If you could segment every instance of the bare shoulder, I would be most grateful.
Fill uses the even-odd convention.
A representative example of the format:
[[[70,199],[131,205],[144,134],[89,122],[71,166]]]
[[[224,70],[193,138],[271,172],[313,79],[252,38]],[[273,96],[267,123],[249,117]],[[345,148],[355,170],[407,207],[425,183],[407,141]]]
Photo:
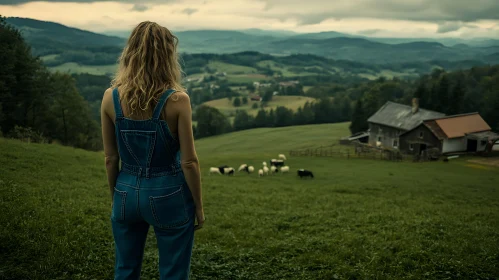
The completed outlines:
[[[185,103],[190,103],[190,98],[188,94],[186,92],[182,91],[175,91],[177,92],[173,93],[172,97],[171,97],[173,101],[175,101]]]
[[[113,104],[113,99],[112,95],[113,89],[111,88],[109,88],[104,92],[101,105],[101,110],[106,113],[109,112],[109,109],[112,108]]]

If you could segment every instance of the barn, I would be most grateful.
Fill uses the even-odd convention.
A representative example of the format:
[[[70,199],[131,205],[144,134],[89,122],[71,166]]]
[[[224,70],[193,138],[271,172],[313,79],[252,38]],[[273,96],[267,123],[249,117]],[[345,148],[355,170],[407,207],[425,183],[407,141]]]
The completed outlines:
[[[381,142],[382,146],[397,149],[399,149],[400,143],[399,136],[402,134],[412,130],[420,125],[423,121],[442,117],[446,114],[419,108],[419,100],[415,97],[412,101],[412,106],[405,105],[388,101],[373,115],[368,119],[369,129],[369,144],[375,146],[377,142]]]
[[[493,146],[495,141],[499,138],[498,135],[492,132],[490,127],[477,112],[474,113],[462,114],[443,117],[424,121],[424,122],[413,129],[400,135],[400,142],[401,140],[400,150],[409,154],[420,154],[425,150],[432,148],[438,148],[440,152],[445,154],[459,152],[484,152],[489,147]]]

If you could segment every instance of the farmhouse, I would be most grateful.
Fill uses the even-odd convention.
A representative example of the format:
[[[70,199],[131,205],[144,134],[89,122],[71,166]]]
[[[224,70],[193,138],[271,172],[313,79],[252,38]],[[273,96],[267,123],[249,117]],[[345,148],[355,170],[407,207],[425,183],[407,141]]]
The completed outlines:
[[[251,97],[250,95],[250,100],[253,101],[261,101],[262,99],[262,97],[258,95],[252,95]]]
[[[415,98],[412,101],[412,106],[413,107],[388,101],[373,115],[368,119],[369,129],[369,144],[376,147],[376,142],[380,142],[382,146],[398,149],[400,145],[399,135],[412,130],[423,122],[423,121],[442,117],[446,114],[419,108],[419,100]]]
[[[492,132],[490,127],[482,118],[478,113],[463,114],[448,116],[425,121],[415,128],[400,135],[400,150],[410,154],[420,154],[424,151],[431,148],[437,148],[442,153],[467,152],[483,152],[491,149],[495,142],[499,139],[498,135]]]

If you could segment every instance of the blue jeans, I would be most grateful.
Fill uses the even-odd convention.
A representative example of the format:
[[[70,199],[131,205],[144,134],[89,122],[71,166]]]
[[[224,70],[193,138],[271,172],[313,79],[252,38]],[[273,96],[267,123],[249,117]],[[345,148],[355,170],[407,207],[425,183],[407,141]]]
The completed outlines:
[[[194,235],[194,228],[195,208],[191,193],[181,172],[174,175],[170,175],[147,178],[126,173],[122,171],[119,175],[114,192],[111,220],[116,252],[115,273],[115,279],[139,279],[145,243],[150,224],[154,229],[159,251],[159,259],[160,279],[188,279],[189,274]]]

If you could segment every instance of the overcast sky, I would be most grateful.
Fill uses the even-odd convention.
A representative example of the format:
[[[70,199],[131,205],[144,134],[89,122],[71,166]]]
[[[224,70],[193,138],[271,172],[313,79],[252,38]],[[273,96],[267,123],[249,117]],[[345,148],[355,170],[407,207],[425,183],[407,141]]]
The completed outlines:
[[[114,30],[130,30],[138,23],[145,20],[155,21],[174,31],[202,29],[241,29],[254,28],[303,32],[336,31],[380,37],[486,37],[499,38],[499,0],[278,0],[144,0],[134,1],[130,0],[114,1],[66,0],[39,2],[24,0],[0,0],[0,15],[7,16],[25,17],[61,23],[73,27],[99,32]]]

